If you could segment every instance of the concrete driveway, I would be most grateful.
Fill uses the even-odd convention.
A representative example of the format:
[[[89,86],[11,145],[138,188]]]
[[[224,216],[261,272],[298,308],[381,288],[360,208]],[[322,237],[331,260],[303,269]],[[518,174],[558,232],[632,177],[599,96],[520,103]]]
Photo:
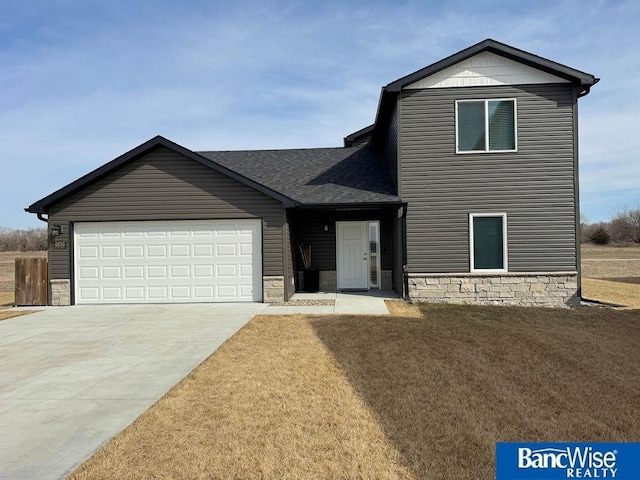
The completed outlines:
[[[265,304],[230,304],[81,306],[51,308],[37,313],[0,322],[0,479],[62,479],[109,439],[128,425],[253,317],[264,309]]]

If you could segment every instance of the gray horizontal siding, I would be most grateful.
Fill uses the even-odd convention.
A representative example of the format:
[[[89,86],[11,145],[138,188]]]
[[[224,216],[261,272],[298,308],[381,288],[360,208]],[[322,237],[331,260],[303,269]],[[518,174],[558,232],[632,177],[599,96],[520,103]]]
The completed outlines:
[[[398,121],[397,106],[393,111],[388,128],[386,133],[384,151],[385,157],[394,186],[396,188],[396,192],[399,192],[398,187],[398,174],[397,155],[398,145],[397,141],[398,135]]]
[[[48,224],[62,224],[65,232],[61,239],[68,240],[70,222],[96,221],[219,219],[263,218],[263,262],[265,275],[283,275],[283,208],[281,203],[234,180],[212,170],[167,148],[161,147],[51,207]],[[70,278],[70,250],[49,250],[51,279]]]
[[[403,92],[400,107],[400,137],[402,192],[403,200],[408,202],[407,243],[409,271],[413,273],[452,273],[469,271],[469,213],[506,212],[508,217],[509,270],[514,272],[535,271],[576,271],[573,115],[573,86],[565,84],[431,89]],[[518,153],[455,154],[455,100],[485,98],[517,98]]]

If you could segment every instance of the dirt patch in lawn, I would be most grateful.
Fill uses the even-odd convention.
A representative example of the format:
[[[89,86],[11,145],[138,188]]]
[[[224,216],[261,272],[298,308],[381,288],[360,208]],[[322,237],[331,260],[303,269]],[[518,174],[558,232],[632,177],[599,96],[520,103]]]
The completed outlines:
[[[601,309],[558,309],[421,305],[422,318],[347,316],[258,316],[130,426],[72,474],[71,479],[222,478],[381,478],[462,479],[495,478],[495,441],[636,441],[640,436],[637,400],[640,395],[640,311]]]

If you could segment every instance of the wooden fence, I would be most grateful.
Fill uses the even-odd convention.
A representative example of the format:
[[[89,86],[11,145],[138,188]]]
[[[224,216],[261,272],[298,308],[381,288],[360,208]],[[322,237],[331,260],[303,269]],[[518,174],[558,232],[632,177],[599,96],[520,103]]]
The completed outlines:
[[[47,277],[47,258],[15,258],[15,304],[19,306],[23,305],[28,306],[47,305],[48,294]]]

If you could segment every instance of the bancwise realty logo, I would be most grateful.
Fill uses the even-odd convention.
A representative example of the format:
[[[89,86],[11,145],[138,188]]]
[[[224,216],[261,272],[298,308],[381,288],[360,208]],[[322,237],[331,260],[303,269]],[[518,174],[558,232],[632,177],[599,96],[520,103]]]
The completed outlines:
[[[547,480],[570,479],[602,479],[635,480],[640,479],[640,443],[498,443],[496,447],[496,480]]]

